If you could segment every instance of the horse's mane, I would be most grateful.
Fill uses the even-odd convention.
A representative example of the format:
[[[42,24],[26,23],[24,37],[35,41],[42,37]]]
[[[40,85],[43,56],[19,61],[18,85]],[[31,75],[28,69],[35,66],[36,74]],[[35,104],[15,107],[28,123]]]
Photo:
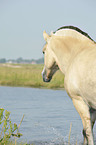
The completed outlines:
[[[72,29],[80,33],[85,36],[91,40],[95,42],[88,34],[77,27],[71,26],[64,26],[62,27],[61,27],[54,32],[53,31],[54,35],[57,31],[64,29]]]

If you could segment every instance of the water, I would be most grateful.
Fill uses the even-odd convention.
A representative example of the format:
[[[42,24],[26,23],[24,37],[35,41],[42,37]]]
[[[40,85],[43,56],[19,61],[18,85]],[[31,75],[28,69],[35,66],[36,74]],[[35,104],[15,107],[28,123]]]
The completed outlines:
[[[11,111],[11,119],[14,124],[15,121],[18,125],[24,113],[25,116],[20,128],[20,132],[23,133],[23,137],[20,139],[29,143],[33,143],[36,145],[56,145],[67,144],[69,135],[70,125],[72,123],[71,135],[71,139],[70,140],[71,144],[75,144],[77,139],[78,144],[83,141],[82,132],[82,125],[81,120],[73,105],[71,100],[68,96],[65,91],[61,90],[49,90],[39,89],[29,88],[9,87],[0,87],[0,107],[5,109],[9,111]]]

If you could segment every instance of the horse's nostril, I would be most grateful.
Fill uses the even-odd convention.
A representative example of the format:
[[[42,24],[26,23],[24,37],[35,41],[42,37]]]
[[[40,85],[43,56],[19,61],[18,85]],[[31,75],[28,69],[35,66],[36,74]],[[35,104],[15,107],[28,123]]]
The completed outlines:
[[[52,77],[49,78],[45,76],[43,76],[43,81],[46,82],[50,82],[52,78]]]

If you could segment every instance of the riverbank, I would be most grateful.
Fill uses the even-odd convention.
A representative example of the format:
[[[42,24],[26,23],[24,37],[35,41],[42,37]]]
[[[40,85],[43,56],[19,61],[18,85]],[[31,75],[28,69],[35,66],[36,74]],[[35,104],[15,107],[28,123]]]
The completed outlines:
[[[64,76],[60,71],[56,72],[56,73],[53,77],[53,78],[50,83],[44,83],[42,79],[41,73],[43,69],[43,66],[45,65],[39,64],[33,64],[35,65],[29,64],[0,64],[0,85],[3,86],[11,86],[28,87],[41,88],[56,89],[60,89],[64,88]]]

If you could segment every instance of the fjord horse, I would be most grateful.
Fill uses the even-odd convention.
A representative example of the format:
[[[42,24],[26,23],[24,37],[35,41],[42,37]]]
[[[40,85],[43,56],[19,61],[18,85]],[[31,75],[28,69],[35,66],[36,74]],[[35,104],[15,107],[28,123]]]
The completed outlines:
[[[46,43],[43,49],[44,57],[44,68],[42,73],[43,81],[46,82],[50,82],[52,78],[52,77],[57,70],[60,69],[65,76],[64,83],[64,85],[65,89],[72,100],[72,101],[82,120],[83,125],[84,145],[88,144],[89,145],[94,145],[93,134],[93,127],[95,122],[96,116],[96,44],[95,42],[89,35],[78,28],[73,26],[67,26],[59,28],[57,31],[49,35],[44,31],[43,35],[46,42]]]

